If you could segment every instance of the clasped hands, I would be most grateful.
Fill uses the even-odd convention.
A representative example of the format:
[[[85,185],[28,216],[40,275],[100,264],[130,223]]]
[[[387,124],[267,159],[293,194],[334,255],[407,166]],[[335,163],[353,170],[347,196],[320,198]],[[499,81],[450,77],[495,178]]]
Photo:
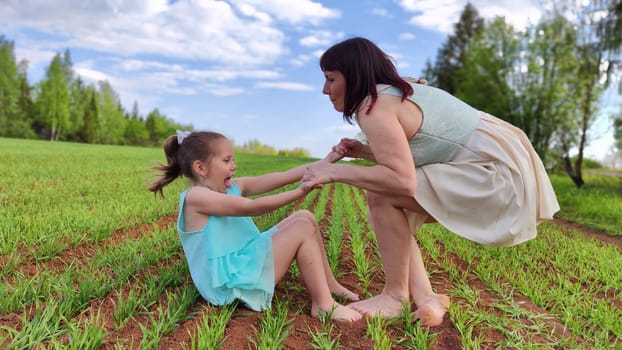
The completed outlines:
[[[322,188],[325,183],[329,183],[333,181],[331,175],[331,168],[334,163],[345,157],[352,158],[359,158],[362,153],[364,144],[357,140],[348,138],[342,138],[338,145],[333,146],[331,150],[322,160],[309,164],[301,180],[300,186],[306,191]]]

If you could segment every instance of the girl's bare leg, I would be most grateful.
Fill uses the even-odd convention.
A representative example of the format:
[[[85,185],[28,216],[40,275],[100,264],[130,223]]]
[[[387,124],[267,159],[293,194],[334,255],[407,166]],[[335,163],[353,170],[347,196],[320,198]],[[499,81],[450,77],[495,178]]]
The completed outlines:
[[[339,296],[351,301],[355,301],[359,300],[359,295],[343,286],[337,281],[333,274],[329,264],[324,246],[323,239],[320,233],[320,231],[314,216],[310,211],[304,210],[300,210],[280,222],[277,226],[279,230],[296,220],[308,220],[314,227],[315,235],[321,252],[323,265],[325,274],[330,291],[334,295]]]
[[[283,225],[279,226],[279,230],[273,236],[272,240],[275,271],[275,283],[281,280],[289,268],[291,261],[295,258],[306,286],[309,291],[312,301],[311,315],[316,317],[324,313],[331,315],[332,319],[347,321],[355,321],[361,319],[362,315],[354,310],[337,303],[333,298],[328,284],[324,266],[321,247],[314,232],[316,227],[315,220],[310,220],[301,215],[294,217]]]

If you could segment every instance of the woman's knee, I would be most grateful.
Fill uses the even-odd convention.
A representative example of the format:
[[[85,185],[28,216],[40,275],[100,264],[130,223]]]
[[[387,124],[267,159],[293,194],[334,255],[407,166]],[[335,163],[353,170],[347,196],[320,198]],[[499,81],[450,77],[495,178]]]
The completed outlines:
[[[369,191],[368,190],[366,194],[366,198],[367,206],[371,209],[372,209],[389,205],[391,205],[391,198],[385,195],[384,195]]]

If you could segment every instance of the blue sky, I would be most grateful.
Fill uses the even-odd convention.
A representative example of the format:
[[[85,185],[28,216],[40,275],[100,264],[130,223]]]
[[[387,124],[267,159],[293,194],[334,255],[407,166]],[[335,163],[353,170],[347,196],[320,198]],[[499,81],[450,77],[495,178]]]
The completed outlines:
[[[15,42],[17,59],[29,60],[29,77],[32,83],[40,80],[55,53],[70,49],[76,73],[89,83],[108,80],[128,111],[136,100],[143,117],[155,107],[174,121],[193,125],[196,129],[220,131],[238,144],[254,139],[279,149],[303,147],[316,157],[322,157],[342,137],[353,137],[359,130],[345,123],[322,92],[323,76],[318,64],[320,54],[332,44],[351,36],[364,36],[375,42],[397,61],[399,72],[405,76],[420,76],[427,60],[433,60],[467,2],[460,0],[354,0],[329,1],[307,0],[236,0],[232,1],[196,0],[110,0],[88,1],[62,0],[1,0],[0,5],[0,34]],[[484,19],[499,15],[520,29],[539,20],[539,1],[488,0],[472,0],[473,4]],[[596,128],[588,153],[602,157],[612,139],[607,130],[608,123],[602,121]]]

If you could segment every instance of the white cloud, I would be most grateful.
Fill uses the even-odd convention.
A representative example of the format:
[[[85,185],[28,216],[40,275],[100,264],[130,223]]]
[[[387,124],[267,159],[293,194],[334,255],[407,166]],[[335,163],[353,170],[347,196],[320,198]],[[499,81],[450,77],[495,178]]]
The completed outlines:
[[[203,90],[213,95],[218,96],[227,96],[238,95],[243,94],[245,90],[240,87],[233,87],[222,85],[210,84],[206,84],[203,86]]]
[[[341,15],[338,10],[327,8],[320,3],[308,0],[241,0],[237,3],[250,4],[256,8],[271,14],[278,19],[295,24],[308,24],[317,25],[327,19],[332,19],[339,18]]]
[[[27,60],[30,65],[49,64],[53,58],[55,56],[56,52],[48,50],[41,50],[33,48],[28,48],[16,47],[15,53],[17,60]]]
[[[260,82],[256,84],[255,83],[255,87],[262,88],[269,88],[285,90],[296,91],[311,91],[315,90],[314,87],[308,85],[295,82]]]
[[[454,23],[458,22],[460,14],[468,2],[465,0],[399,0],[398,3],[405,11],[415,13],[410,21],[411,24],[428,29],[445,33],[452,33]],[[518,30],[521,30],[531,23],[535,23],[540,18],[540,11],[537,5],[530,0],[519,2],[511,0],[494,1],[492,0],[471,0],[470,2],[477,10],[480,16],[486,19],[491,19],[497,16],[502,16]]]
[[[322,46],[326,46],[333,42],[337,38],[343,37],[343,33],[333,33],[329,31],[315,31],[309,35],[302,38],[299,41],[302,46],[313,47]]]
[[[382,17],[391,17],[390,14],[390,12],[384,8],[373,8],[371,11],[371,13]]]
[[[90,49],[97,51],[130,56],[140,54],[148,54],[170,57],[225,62],[230,65],[256,65],[270,63],[285,53],[284,34],[259,12],[250,18],[223,1],[207,0],[201,1],[183,0],[168,4],[167,0],[138,1],[92,1],[77,3],[71,0],[44,1],[40,0],[20,0],[0,3],[0,21],[10,28],[39,31],[51,35],[45,39],[55,38],[55,43],[33,42],[32,47],[59,46]],[[299,21],[318,22],[335,14],[320,5],[306,1],[299,1],[285,7],[282,11],[293,8],[298,10],[295,15]],[[306,7],[314,11],[303,16]],[[284,12],[277,12],[277,16],[281,17]],[[261,7],[268,7],[269,2]]]
[[[338,133],[336,134],[347,132],[351,133],[354,132],[359,132],[360,130],[358,126],[349,124],[349,123],[344,122],[343,124],[333,125],[322,129],[322,132],[329,133]]]
[[[94,70],[88,68],[80,67],[74,67],[74,72],[87,81],[95,82],[104,81],[109,81],[109,77],[104,73]]]
[[[404,32],[399,34],[399,40],[412,40],[416,39],[416,36],[412,33],[408,32]]]
[[[291,65],[295,67],[299,67],[303,66],[308,62],[315,58],[313,55],[305,54],[300,54],[290,60]]]

